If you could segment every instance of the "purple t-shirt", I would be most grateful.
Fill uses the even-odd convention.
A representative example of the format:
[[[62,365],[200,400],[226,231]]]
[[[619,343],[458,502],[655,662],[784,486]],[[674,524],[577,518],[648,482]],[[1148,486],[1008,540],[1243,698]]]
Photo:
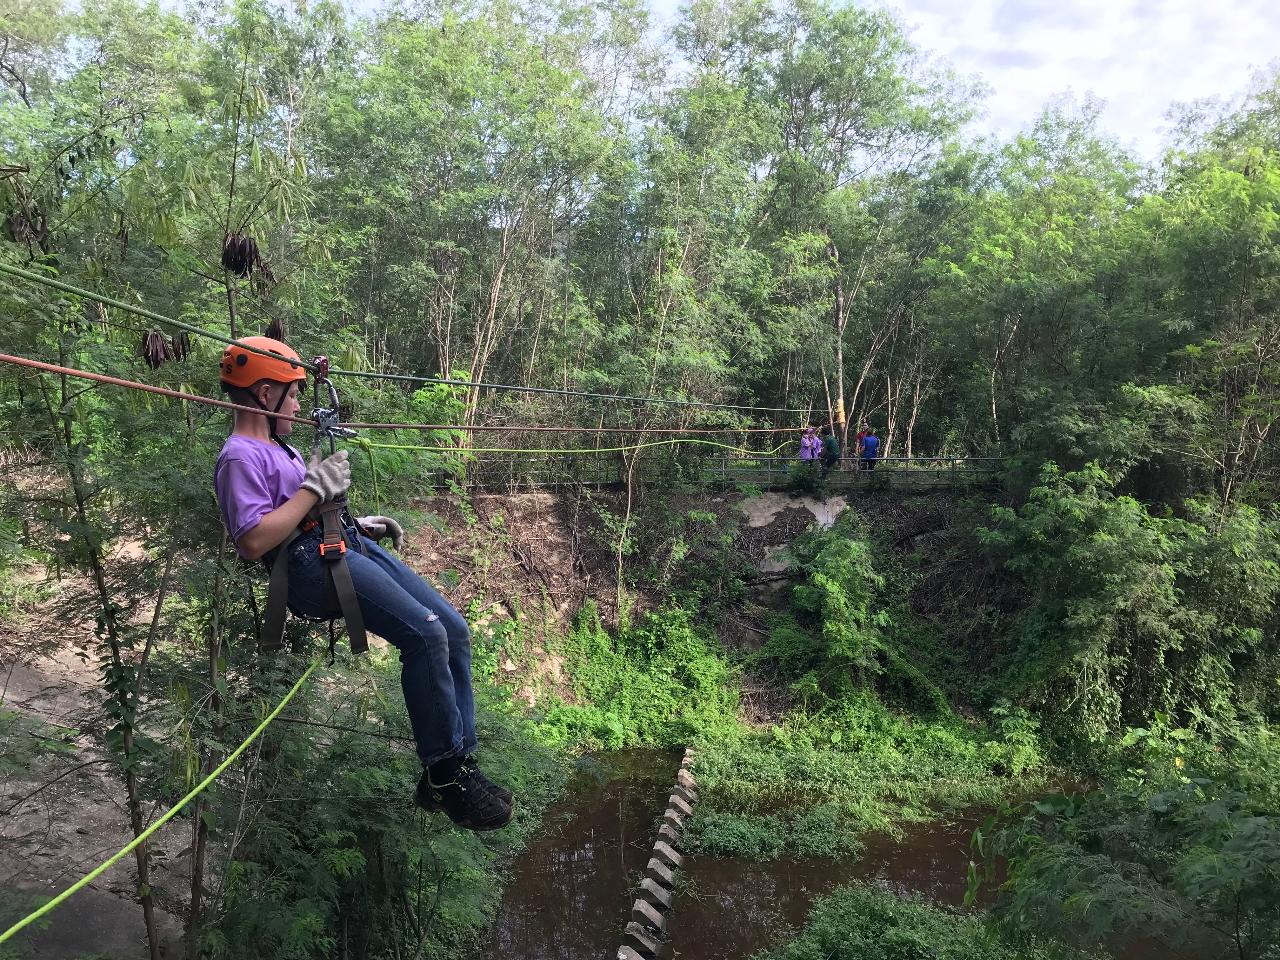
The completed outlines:
[[[291,457],[278,443],[232,434],[227,439],[217,459],[215,467],[215,490],[224,522],[232,538],[236,541],[260,522],[263,517],[289,500],[297,493],[305,476],[305,467],[300,457]]]

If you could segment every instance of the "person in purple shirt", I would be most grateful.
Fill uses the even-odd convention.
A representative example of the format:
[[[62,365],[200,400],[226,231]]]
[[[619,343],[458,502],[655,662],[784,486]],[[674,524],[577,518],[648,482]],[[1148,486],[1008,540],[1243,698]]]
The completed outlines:
[[[443,810],[456,825],[475,831],[503,827],[512,819],[514,800],[510,791],[492,782],[480,770],[473,756],[477,748],[472,687],[470,633],[466,620],[421,577],[376,541],[390,537],[398,550],[404,530],[391,517],[362,517],[344,531],[351,547],[345,556],[365,624],[398,648],[402,667],[402,688],[423,771],[414,797],[427,810]],[[334,616],[319,548],[322,528],[310,522],[317,507],[345,494],[351,480],[346,450],[307,462],[286,442],[294,423],[277,415],[296,417],[300,408],[297,394],[307,379],[298,354],[280,340],[251,336],[227,347],[221,363],[221,386],[234,402],[263,411],[234,411],[234,426],[216,461],[214,482],[222,518],[242,558],[289,563],[288,605],[296,614],[328,620]],[[277,548],[296,530],[302,531],[279,557]],[[267,357],[246,347],[275,354]]]
[[[811,425],[805,428],[800,441],[799,457],[802,462],[811,466],[816,464],[820,457],[822,445],[822,440],[818,437],[816,427]]]

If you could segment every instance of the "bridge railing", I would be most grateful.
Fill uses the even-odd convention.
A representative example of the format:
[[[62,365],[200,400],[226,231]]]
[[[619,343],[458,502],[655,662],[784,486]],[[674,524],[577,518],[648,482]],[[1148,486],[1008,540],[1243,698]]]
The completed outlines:
[[[511,491],[571,486],[608,487],[626,482],[626,467],[618,453],[588,454],[521,456],[480,455],[465,461],[461,482],[468,488]],[[648,483],[665,482],[717,487],[751,484],[765,488],[789,485],[802,467],[797,457],[735,455],[727,456],[681,451],[678,455],[641,458],[632,478]],[[867,469],[854,457],[845,457],[830,471],[826,484],[835,488],[875,482],[930,486],[964,485],[988,482],[996,475],[1003,460],[997,457],[878,457],[874,469]],[[803,469],[820,470],[818,463]],[[446,477],[442,474],[437,480],[443,485]]]
[[[876,458],[873,467],[856,457],[843,457],[827,474],[828,485],[848,485],[880,475],[892,475],[894,481],[922,481],[962,483],[988,480],[999,471],[1004,458],[994,457],[890,457]],[[767,486],[785,483],[795,478],[799,469],[822,470],[819,463],[803,468],[796,457],[739,457],[735,458],[712,458],[709,469],[731,483],[755,481]]]

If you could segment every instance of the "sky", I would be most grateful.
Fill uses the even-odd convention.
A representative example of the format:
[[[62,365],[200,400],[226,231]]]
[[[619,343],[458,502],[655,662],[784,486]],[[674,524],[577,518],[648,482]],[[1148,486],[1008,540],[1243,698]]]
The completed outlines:
[[[1176,103],[1211,97],[1233,98],[1246,90],[1254,73],[1280,58],[1280,7],[1275,0],[896,0],[882,5],[897,12],[917,45],[947,60],[962,75],[980,75],[989,87],[985,116],[975,128],[1007,138],[1032,125],[1046,103],[1061,93],[1095,94],[1107,103],[1101,118],[1103,128],[1148,161],[1157,158],[1166,139],[1168,110]],[[651,0],[657,19],[668,23],[675,17],[679,0]]]

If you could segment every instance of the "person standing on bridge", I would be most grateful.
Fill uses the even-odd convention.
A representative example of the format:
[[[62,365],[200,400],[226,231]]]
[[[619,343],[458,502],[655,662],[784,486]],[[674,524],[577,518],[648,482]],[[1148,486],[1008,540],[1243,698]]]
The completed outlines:
[[[806,427],[800,441],[800,450],[799,457],[803,466],[810,467],[815,466],[821,455],[822,441],[818,436],[816,427],[811,425]]]
[[[841,448],[839,439],[829,425],[822,428],[822,470],[821,475],[824,480],[833,467],[837,465],[841,458]]]
[[[878,450],[880,441],[875,432],[875,428],[868,425],[862,442],[861,459],[861,469],[874,470],[878,457]]]
[[[514,801],[510,792],[483,776],[473,758],[477,746],[472,685],[470,631],[465,619],[412,569],[376,542],[390,537],[398,549],[404,532],[394,519],[379,516],[342,520],[342,550],[364,624],[399,649],[406,706],[423,771],[414,798],[426,810],[443,810],[453,823],[468,830],[493,830],[511,822]],[[345,449],[307,463],[285,440],[293,431],[293,421],[300,409],[298,394],[307,376],[298,354],[284,343],[267,337],[247,337],[226,347],[220,366],[222,388],[234,402],[261,410],[235,410],[233,428],[216,461],[214,481],[222,518],[242,558],[288,565],[288,607],[301,616],[330,620],[335,613],[321,551],[322,527],[317,521],[318,508],[344,496],[352,479]]]
[[[863,442],[867,434],[869,425],[865,420],[856,436],[855,449],[854,466],[855,470],[859,468],[863,450]]]

